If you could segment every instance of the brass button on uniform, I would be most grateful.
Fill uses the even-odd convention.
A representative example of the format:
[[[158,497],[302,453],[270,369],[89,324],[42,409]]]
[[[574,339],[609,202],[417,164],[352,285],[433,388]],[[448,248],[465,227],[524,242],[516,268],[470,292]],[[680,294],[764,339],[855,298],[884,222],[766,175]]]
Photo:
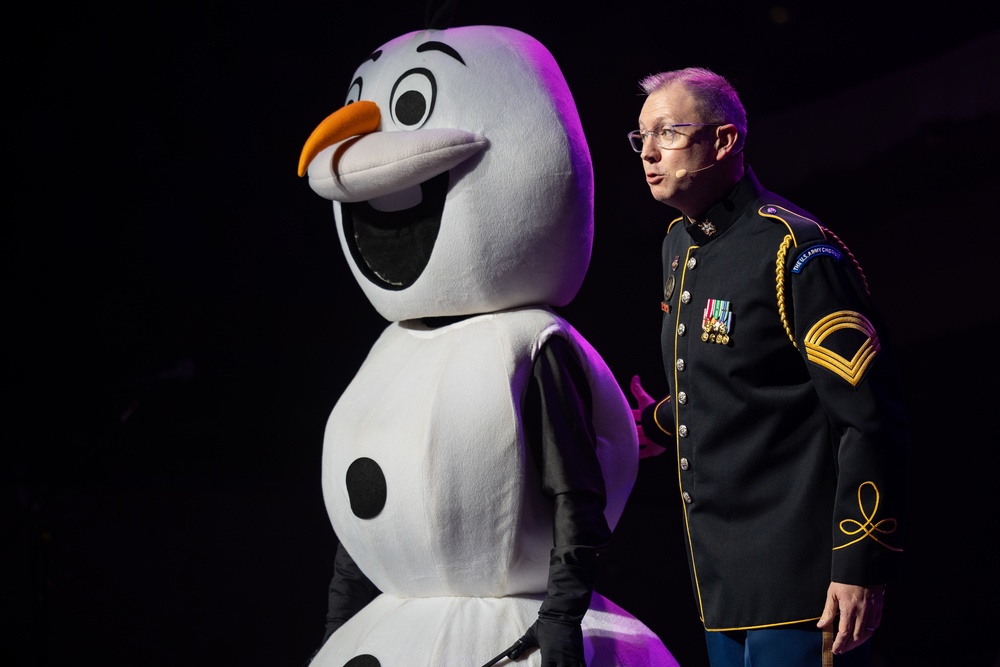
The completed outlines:
[[[678,433],[680,437],[687,437],[688,435],[688,428],[687,426],[682,424],[678,428]]]
[[[686,404],[687,402],[687,393],[682,391],[677,393],[677,399],[680,404]]]
[[[684,359],[680,358],[676,360],[676,367],[678,371],[684,371],[685,367],[685,363]]]
[[[681,300],[683,304],[689,304],[691,300],[691,293],[686,290],[682,292],[681,296]]]
[[[684,501],[686,504],[690,504],[693,500],[691,496],[688,492],[687,493],[686,491],[682,493],[682,497]]]
[[[677,328],[677,332],[679,336],[684,336],[686,332],[686,327],[684,323],[680,323]]]
[[[697,262],[696,258],[692,257],[688,259],[687,265],[687,269],[692,270],[696,267],[697,263]]]
[[[680,461],[680,468],[685,471],[689,469],[689,462],[687,458],[681,458]]]

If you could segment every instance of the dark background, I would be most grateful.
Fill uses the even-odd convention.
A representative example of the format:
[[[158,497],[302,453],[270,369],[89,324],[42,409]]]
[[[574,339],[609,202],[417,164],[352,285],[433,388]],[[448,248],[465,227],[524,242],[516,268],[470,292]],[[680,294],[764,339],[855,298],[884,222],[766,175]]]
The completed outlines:
[[[299,149],[316,123],[341,104],[354,67],[384,41],[424,26],[424,3],[156,2],[129,4],[15,4],[5,9],[3,51],[5,180],[0,258],[3,346],[0,663],[28,667],[91,663],[110,666],[235,665],[299,667],[320,642],[336,540],[323,507],[319,468],[325,418],[385,324],[362,295],[341,254],[329,205],[295,175]],[[915,433],[910,468],[912,514],[905,579],[891,593],[873,648],[878,665],[996,665],[996,440],[988,417],[996,408],[997,222],[1000,32],[985,3],[954,3],[921,9],[908,3],[714,2],[650,5],[522,1],[484,4],[464,1],[452,25],[494,24],[523,29],[550,47],[574,92],[595,165],[596,227],[592,266],[580,294],[563,312],[607,360],[625,389],[636,372],[654,392],[659,384],[659,240],[671,212],[651,199],[624,134],[637,124],[639,78],[658,70],[701,64],[731,77],[750,113],[748,160],[764,183],[812,211],[852,247],[887,318],[905,379]],[[706,664],[682,551],[673,462],[645,459],[598,589],[657,631],[684,667]]]

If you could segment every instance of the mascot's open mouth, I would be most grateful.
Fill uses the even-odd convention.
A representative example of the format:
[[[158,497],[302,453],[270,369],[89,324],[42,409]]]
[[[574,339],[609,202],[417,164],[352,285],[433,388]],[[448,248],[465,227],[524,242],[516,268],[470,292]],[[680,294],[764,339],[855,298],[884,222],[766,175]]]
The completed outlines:
[[[343,203],[341,209],[345,236],[353,258],[364,275],[375,284],[390,290],[402,290],[413,284],[427,265],[439,231],[449,183],[448,171],[420,184],[421,202],[414,207],[392,212],[379,211],[367,202]]]

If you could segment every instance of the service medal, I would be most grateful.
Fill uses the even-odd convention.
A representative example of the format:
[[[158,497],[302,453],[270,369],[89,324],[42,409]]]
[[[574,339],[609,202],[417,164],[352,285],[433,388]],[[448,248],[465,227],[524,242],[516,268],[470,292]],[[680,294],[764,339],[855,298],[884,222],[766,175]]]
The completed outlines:
[[[701,338],[702,342],[709,342],[726,345],[730,339],[729,335],[732,329],[732,314],[729,301],[718,299],[708,299],[703,314],[702,328],[703,332]]]
[[[664,301],[669,301],[671,298],[674,290],[675,284],[675,278],[672,274],[668,276],[667,281],[665,281],[663,294],[664,296]]]

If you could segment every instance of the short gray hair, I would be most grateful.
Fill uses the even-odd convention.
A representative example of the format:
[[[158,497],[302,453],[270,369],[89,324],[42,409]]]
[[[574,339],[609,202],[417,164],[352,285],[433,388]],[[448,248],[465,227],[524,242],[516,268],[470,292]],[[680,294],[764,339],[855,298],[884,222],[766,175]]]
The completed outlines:
[[[639,81],[639,86],[647,96],[676,84],[681,85],[694,99],[696,110],[702,117],[689,121],[732,124],[738,129],[741,147],[747,135],[747,118],[745,109],[736,90],[725,77],[705,68],[696,66],[648,75]]]

